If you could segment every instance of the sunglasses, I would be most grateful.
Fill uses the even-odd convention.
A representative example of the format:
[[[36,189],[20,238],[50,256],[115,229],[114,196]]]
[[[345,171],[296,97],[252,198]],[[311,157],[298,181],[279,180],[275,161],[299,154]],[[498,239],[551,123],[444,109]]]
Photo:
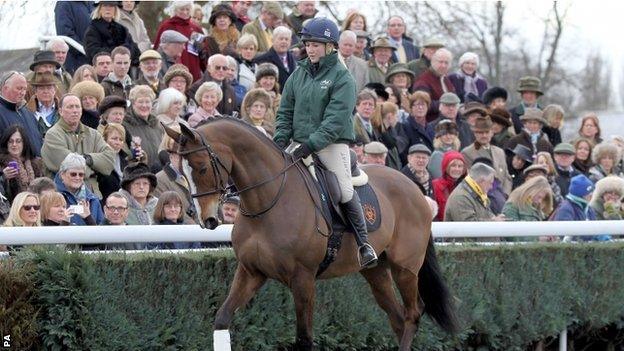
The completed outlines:
[[[84,172],[69,172],[70,177],[79,177],[83,178],[85,174]]]
[[[214,68],[216,70],[227,71],[230,69],[228,68],[230,67],[226,66],[215,65]]]
[[[39,205],[25,205],[21,207],[26,211],[34,210],[37,211],[41,208],[40,207]]]

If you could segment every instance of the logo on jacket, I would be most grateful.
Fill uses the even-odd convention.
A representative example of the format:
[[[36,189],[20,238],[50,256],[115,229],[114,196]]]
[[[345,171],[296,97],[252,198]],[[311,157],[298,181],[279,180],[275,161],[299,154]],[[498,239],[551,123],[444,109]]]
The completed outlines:
[[[331,31],[329,29],[325,29],[324,34],[324,36],[329,37],[331,37]]]
[[[320,86],[321,84],[320,88],[322,89],[326,89],[332,84],[332,80],[327,79],[320,82]]]

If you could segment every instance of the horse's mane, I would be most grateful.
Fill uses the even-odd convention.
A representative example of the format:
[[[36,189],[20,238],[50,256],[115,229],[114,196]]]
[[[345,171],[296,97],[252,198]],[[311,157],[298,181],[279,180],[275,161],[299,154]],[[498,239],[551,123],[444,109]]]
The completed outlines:
[[[253,134],[256,138],[269,147],[277,151],[281,154],[285,153],[272,139],[268,137],[259,130],[253,126],[246,122],[240,119],[231,116],[225,115],[217,116],[204,120],[199,124],[197,125],[195,129],[198,130],[202,127],[218,122],[223,121],[229,122],[237,125],[248,131]]]

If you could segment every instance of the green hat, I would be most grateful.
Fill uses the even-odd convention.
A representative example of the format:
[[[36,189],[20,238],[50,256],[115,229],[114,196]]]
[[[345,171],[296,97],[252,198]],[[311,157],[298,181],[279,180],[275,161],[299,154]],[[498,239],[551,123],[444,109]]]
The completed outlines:
[[[371,51],[373,51],[377,48],[389,48],[393,50],[394,50],[398,49],[391,43],[387,37],[383,36],[376,39],[371,47]]]
[[[424,48],[440,48],[445,47],[445,44],[439,39],[434,37],[430,37],[425,40],[422,46]]]
[[[442,104],[449,104],[447,105],[454,104],[458,104],[460,103],[460,99],[459,98],[456,94],[451,92],[446,92],[448,93],[444,93],[440,98],[439,102]]]
[[[555,146],[553,153],[555,154],[559,153],[560,154],[566,154],[575,155],[576,151],[573,145],[569,143],[560,143]]]
[[[525,91],[536,92],[539,96],[543,95],[543,93],[541,89],[541,81],[538,77],[530,76],[527,76],[520,78],[518,85],[517,91],[521,93]]]
[[[536,108],[527,108],[522,116],[520,116],[520,120],[523,122],[529,120],[534,120],[538,121],[544,125],[548,123],[547,122],[543,117],[543,112],[540,110]]]
[[[411,71],[406,63],[395,63],[389,67],[388,71],[386,74],[386,83],[390,83],[391,77],[396,74],[403,73],[407,74],[410,78],[412,81],[415,77],[413,71]]]

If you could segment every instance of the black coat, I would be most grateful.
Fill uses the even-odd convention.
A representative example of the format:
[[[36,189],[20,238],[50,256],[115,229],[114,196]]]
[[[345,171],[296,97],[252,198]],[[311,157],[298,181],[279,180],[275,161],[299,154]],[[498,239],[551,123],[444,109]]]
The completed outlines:
[[[542,128],[543,133],[547,136],[552,146],[555,146],[562,142],[562,137],[559,129],[544,125]]]
[[[268,51],[258,56],[254,59],[254,63],[258,64],[268,62],[273,64],[277,66],[278,70],[278,80],[280,87],[280,95],[286,82],[286,81],[292,72],[296,69],[297,65],[296,61],[291,51],[287,52],[286,56],[289,68],[288,71],[277,53],[272,46]]]
[[[91,14],[94,8],[93,1],[57,1],[54,9],[56,33],[73,39],[84,46],[84,39],[85,33],[91,22]],[[64,66],[69,73],[73,74],[76,68],[84,64],[91,64],[91,60],[87,61],[87,57],[70,46]]]
[[[433,152],[434,150],[433,144],[433,140],[429,134],[427,133],[426,128],[416,122],[412,116],[409,116],[406,122],[402,124],[404,132],[408,140],[408,148],[413,145],[418,144],[422,144],[426,146]]]
[[[121,177],[113,170],[109,175],[105,175],[98,173],[96,175],[97,180],[99,189],[102,194],[102,204],[104,204],[108,196],[112,193],[120,190],[121,186]],[[119,152],[120,161],[120,165],[121,171],[128,165],[127,154],[123,150]]]
[[[574,168],[570,171],[563,170],[556,166],[558,175],[555,179],[555,181],[560,188],[562,197],[565,197],[568,193],[571,178],[582,173],[575,169]]]
[[[92,62],[93,57],[100,52],[111,52],[115,47],[124,46],[130,50],[131,56],[132,66],[138,66],[139,62],[140,51],[126,28],[122,25],[114,21],[108,22],[102,19],[96,19],[91,22],[85,34],[84,43],[85,50],[88,62]]]
[[[428,186],[429,190],[427,192],[424,187],[417,179],[410,169],[408,165],[405,165],[400,171],[416,184],[419,188],[423,195],[431,197],[433,196],[433,189],[431,175],[429,178],[428,182]]]

